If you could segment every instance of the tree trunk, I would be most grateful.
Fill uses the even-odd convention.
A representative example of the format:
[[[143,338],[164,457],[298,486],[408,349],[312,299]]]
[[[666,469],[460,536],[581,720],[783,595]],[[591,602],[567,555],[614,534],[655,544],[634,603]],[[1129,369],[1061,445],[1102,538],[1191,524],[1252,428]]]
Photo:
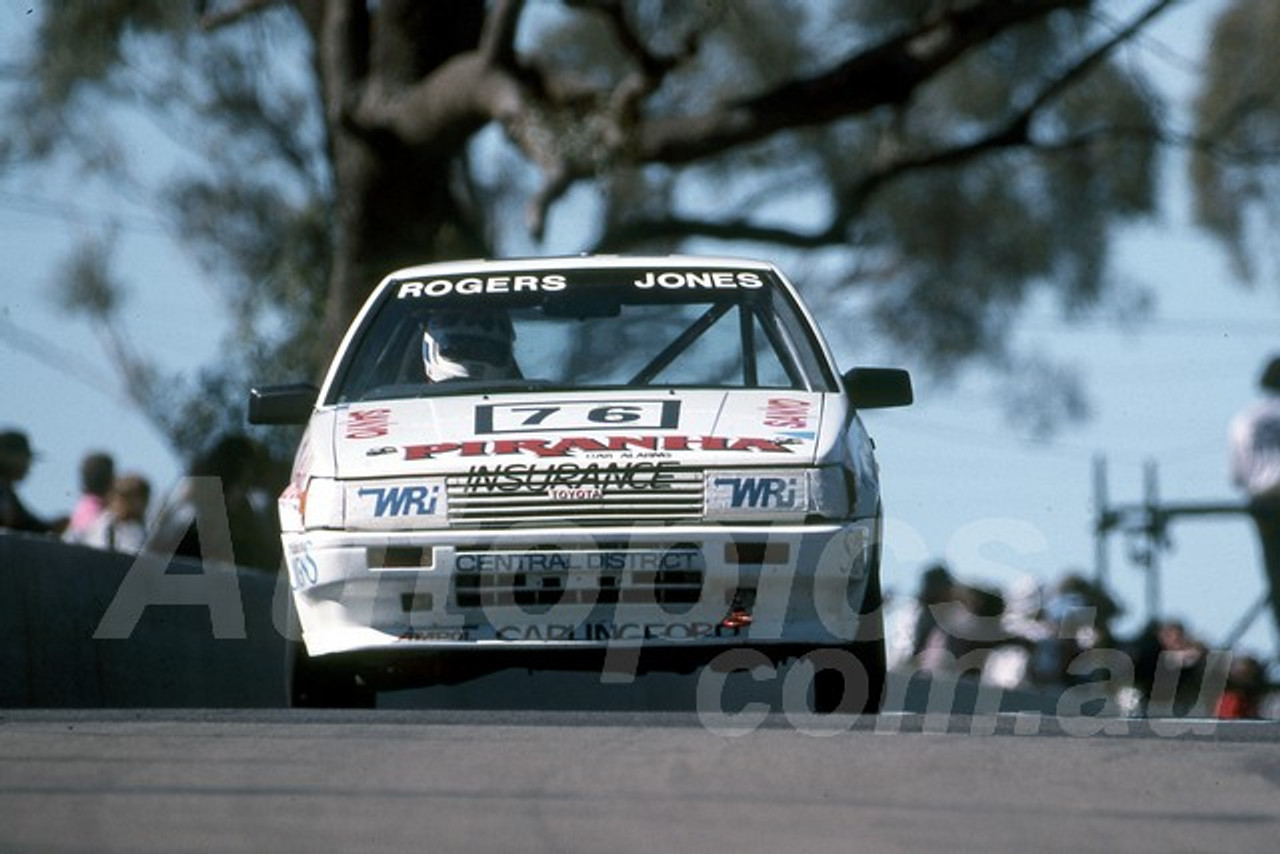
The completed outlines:
[[[484,14],[483,3],[442,7],[409,0],[385,0],[371,11],[365,3],[352,0],[329,0],[321,5],[302,4],[300,10],[313,35],[333,169],[334,197],[332,262],[322,331],[315,356],[319,371],[324,368],[365,299],[383,276],[397,267],[439,259],[486,254],[450,191],[450,165],[458,152],[456,148],[407,146],[390,125],[362,123],[356,119],[361,105],[391,106],[406,92],[458,54],[476,47]]]

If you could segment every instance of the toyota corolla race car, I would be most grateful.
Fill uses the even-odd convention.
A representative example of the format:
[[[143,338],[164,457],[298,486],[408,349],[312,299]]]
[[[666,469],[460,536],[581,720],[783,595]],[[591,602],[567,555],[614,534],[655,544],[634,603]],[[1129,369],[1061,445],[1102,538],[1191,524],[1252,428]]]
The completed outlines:
[[[305,650],[295,662],[294,702],[346,704],[371,689],[474,676],[516,663],[535,669],[569,666],[686,670],[709,663],[734,670],[820,652],[817,674],[834,674],[835,708],[875,709],[885,670],[879,579],[881,509],[876,461],[857,410],[911,403],[910,378],[901,369],[857,368],[840,375],[816,324],[785,277],[770,264],[723,257],[581,257],[435,264],[394,271],[375,290],[349,329],[320,389],[300,384],[252,390],[250,421],[306,424],[290,484],[278,500],[284,550]]]

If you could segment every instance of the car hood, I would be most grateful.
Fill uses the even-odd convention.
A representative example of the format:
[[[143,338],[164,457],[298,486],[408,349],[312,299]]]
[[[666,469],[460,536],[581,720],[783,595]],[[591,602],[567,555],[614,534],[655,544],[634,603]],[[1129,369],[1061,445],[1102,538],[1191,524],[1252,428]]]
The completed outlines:
[[[554,393],[455,396],[356,404],[323,411],[312,430],[332,435],[334,475],[341,479],[408,476],[466,471],[477,465],[554,465],[566,462],[615,462],[664,460],[687,466],[810,465],[830,453],[841,432],[842,407],[830,405],[834,395],[788,391],[663,391],[636,392]]]

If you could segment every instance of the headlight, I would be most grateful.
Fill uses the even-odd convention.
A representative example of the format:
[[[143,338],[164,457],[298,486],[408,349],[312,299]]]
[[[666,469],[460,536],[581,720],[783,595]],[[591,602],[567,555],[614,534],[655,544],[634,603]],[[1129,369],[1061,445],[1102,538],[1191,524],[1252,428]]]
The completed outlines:
[[[840,466],[826,466],[808,471],[810,482],[810,513],[827,519],[849,519],[853,513],[853,479],[850,471]]]
[[[709,470],[704,475],[705,515],[708,520],[753,520],[768,519],[798,521],[812,515],[830,518],[848,518],[850,505],[847,485],[842,468],[831,466],[811,469],[771,469]]]

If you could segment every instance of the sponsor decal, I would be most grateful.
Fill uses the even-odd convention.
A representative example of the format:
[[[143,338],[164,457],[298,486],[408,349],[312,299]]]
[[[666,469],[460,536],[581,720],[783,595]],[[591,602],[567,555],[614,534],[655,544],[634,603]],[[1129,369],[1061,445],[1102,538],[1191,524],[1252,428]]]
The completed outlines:
[[[772,398],[767,402],[763,425],[779,430],[778,436],[787,441],[794,442],[814,439],[816,434],[811,428],[811,401],[788,398]]]
[[[647,272],[641,278],[634,281],[634,286],[641,289],[682,289],[687,288],[710,289],[758,289],[763,287],[763,281],[758,273],[747,271],[683,271]]]
[[[648,436],[570,437],[557,440],[533,438],[458,441],[404,446],[404,459],[410,461],[432,459],[441,456],[482,457],[531,455],[541,458],[558,458],[590,453],[641,451],[690,452],[711,452],[792,453],[786,442],[775,439],[740,437],[663,435]]]
[[[387,486],[372,486],[357,488],[356,493],[363,502],[365,508],[372,510],[371,517],[383,519],[431,516],[437,516],[441,489],[440,483]]]
[[[370,439],[384,437],[389,433],[391,410],[383,408],[368,410],[355,410],[348,413],[346,424],[345,438],[352,440]]]
[[[407,629],[399,634],[397,641],[472,641],[472,631],[477,627],[471,626],[462,627],[418,628]]]
[[[313,586],[318,582],[319,576],[318,565],[308,546],[304,544],[290,546],[287,563],[290,574],[290,585],[292,590],[302,590]]]
[[[615,401],[574,401],[566,402],[544,401],[521,403],[481,405],[475,409],[475,433],[480,434],[496,434],[518,432],[533,432],[600,429],[604,427],[626,425],[626,429],[676,429],[679,423],[680,404],[678,400],[619,400]]]
[[[465,487],[468,492],[506,493],[550,491],[553,498],[564,500],[600,498],[606,488],[618,488],[635,491],[671,489],[677,464],[668,462],[631,462],[627,463],[586,464],[564,463],[542,468],[523,463],[472,466],[466,476]]]
[[[366,452],[366,456],[373,457],[395,454],[399,451],[395,446],[381,446],[381,447],[370,449]]]
[[[592,550],[568,551],[505,552],[501,551],[465,552],[456,555],[454,567],[456,572],[542,573],[580,571],[626,571],[655,572],[700,571],[706,569],[702,553],[695,549],[671,549],[662,551],[654,550],[601,551]]]
[[[667,640],[682,641],[718,637],[739,637],[744,629],[740,627],[731,627],[708,622],[680,623],[620,623],[605,621],[593,621],[577,624],[561,624],[557,623],[501,626],[494,629],[498,639],[508,641],[595,641],[618,640]]]
[[[556,486],[550,488],[547,493],[549,499],[555,502],[578,502],[599,500],[603,498],[604,492],[600,487],[593,486],[575,487]]]
[[[772,398],[767,401],[765,410],[764,425],[768,427],[803,430],[809,428],[811,408],[811,402],[806,400],[785,398]]]
[[[722,476],[713,478],[710,485],[711,497],[707,504],[714,506],[727,506],[733,509],[774,510],[794,510],[803,509],[804,485],[802,477],[798,476]]]
[[[515,274],[480,277],[441,278],[422,281],[405,281],[398,284],[397,299],[436,298],[454,295],[464,295],[503,294],[529,292],[552,292],[564,290],[567,284],[566,277],[561,274],[535,275],[528,274]]]
[[[801,444],[806,441],[812,441],[816,437],[816,433],[812,431],[785,431],[777,435],[779,442],[785,444]]]

